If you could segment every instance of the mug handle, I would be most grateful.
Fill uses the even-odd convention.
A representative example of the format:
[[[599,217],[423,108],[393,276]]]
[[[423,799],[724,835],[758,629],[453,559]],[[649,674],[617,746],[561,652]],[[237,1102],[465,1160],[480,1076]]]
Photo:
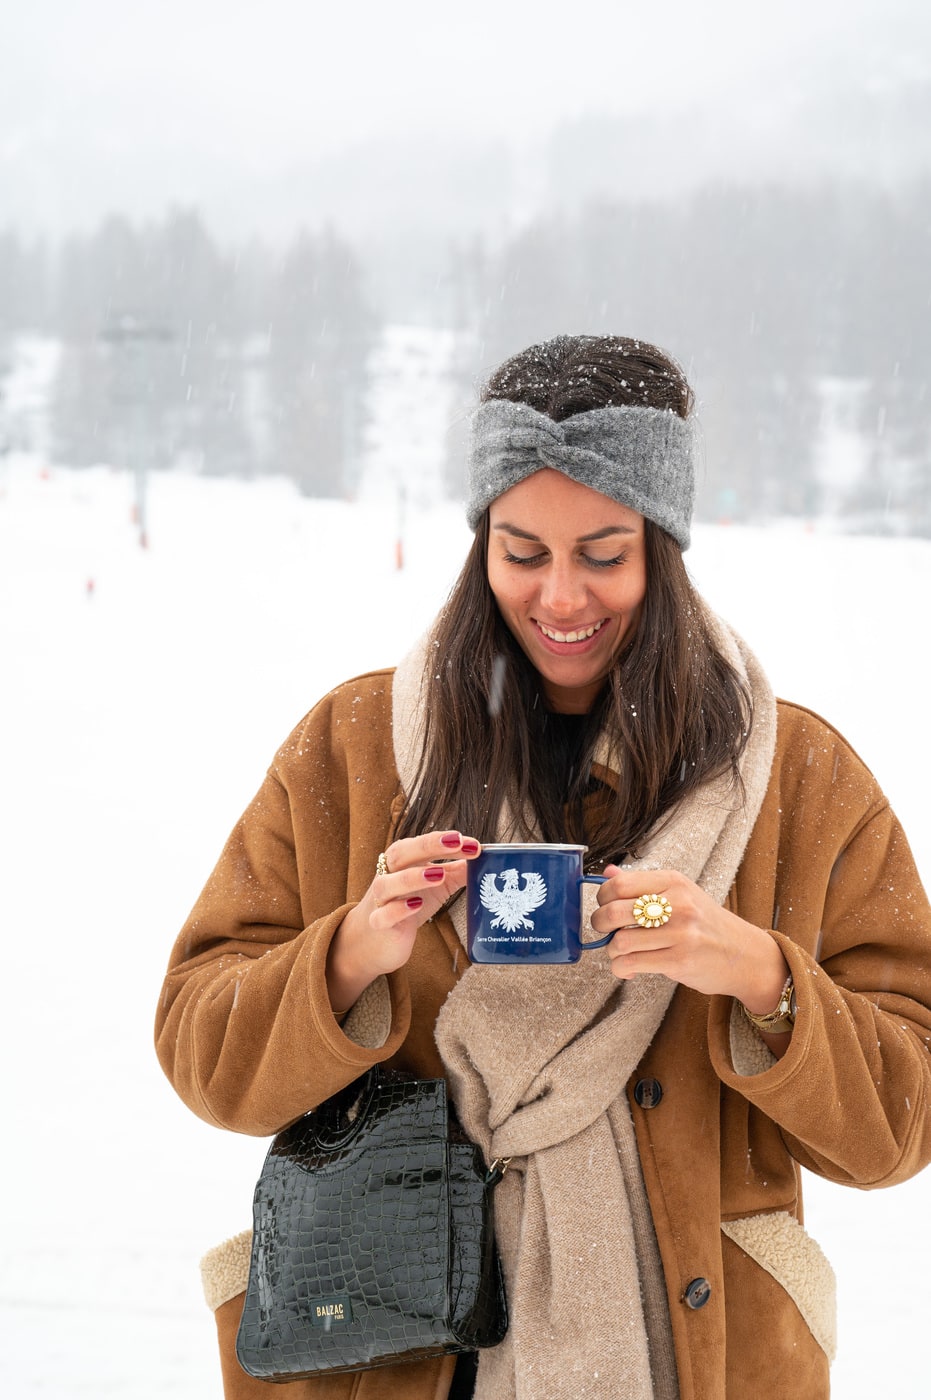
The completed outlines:
[[[615,929],[610,932],[607,936],[595,941],[580,943],[582,950],[594,950],[604,947],[610,942],[614,935],[619,930]],[[608,877],[592,875],[583,875],[580,879],[579,883],[589,883],[601,885],[607,882]]]

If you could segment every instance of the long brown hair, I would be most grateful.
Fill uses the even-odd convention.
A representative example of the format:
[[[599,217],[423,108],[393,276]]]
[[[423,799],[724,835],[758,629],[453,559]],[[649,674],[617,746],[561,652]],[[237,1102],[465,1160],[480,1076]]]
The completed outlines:
[[[730,769],[739,787],[738,762],[749,732],[751,713],[746,687],[715,645],[675,541],[651,521],[645,520],[647,587],[638,628],[621,653],[583,727],[580,756],[566,787],[545,759],[549,718],[541,681],[501,617],[487,579],[488,513],[484,513],[460,575],[432,633],[434,656],[424,688],[425,732],[419,767],[396,833],[401,837],[451,825],[486,842],[500,836],[498,822],[506,804],[517,822],[509,837],[588,843],[591,868],[634,852],[647,834],[696,788]],[[611,404],[640,404],[673,409],[685,418],[693,408],[693,394],[679,366],[655,346],[621,337],[560,337],[509,359],[489,380],[481,397],[523,401],[557,421],[574,413]],[[617,793],[606,788],[597,803],[585,804],[594,749],[601,733],[608,735],[622,778]]]

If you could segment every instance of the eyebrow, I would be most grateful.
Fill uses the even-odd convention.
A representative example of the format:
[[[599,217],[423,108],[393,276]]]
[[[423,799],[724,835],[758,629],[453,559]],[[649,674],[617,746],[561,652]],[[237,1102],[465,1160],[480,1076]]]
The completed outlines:
[[[634,528],[617,524],[613,526],[606,526],[594,532],[578,537],[577,543],[585,543],[597,541],[616,535],[633,535],[637,533]],[[542,543],[541,537],[508,522],[503,522],[492,526],[496,532],[505,533],[531,542]]]

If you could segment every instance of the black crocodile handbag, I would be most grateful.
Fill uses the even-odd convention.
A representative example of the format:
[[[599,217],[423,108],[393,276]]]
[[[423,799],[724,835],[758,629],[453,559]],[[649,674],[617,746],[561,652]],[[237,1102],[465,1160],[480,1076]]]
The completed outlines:
[[[507,1330],[507,1315],[501,1270],[494,1243],[491,1193],[507,1163],[486,1167],[476,1146],[465,1137],[448,1102],[444,1080],[415,1080],[375,1069],[276,1136],[271,1146],[254,1194],[254,1229],[248,1283],[236,1347],[239,1363],[251,1376],[270,1381],[289,1381],[324,1372],[351,1371],[497,1345]]]

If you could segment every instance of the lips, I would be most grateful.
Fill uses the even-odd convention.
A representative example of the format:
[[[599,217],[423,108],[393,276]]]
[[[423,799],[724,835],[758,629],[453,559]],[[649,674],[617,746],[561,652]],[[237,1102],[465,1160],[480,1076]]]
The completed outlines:
[[[602,629],[607,619],[602,619],[590,626],[564,632],[546,625],[535,619],[536,624],[545,637],[554,642],[561,644],[582,642],[588,640]]]

